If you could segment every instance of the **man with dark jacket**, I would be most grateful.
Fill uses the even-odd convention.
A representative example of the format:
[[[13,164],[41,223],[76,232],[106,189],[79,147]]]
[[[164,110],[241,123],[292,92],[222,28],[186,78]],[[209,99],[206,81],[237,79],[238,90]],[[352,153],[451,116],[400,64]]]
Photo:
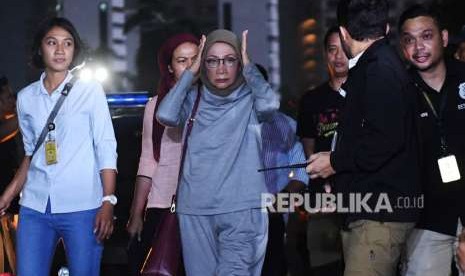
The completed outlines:
[[[399,24],[400,45],[404,56],[411,66],[410,74],[417,89],[418,101],[418,111],[417,115],[420,121],[422,157],[421,181],[424,193],[424,209],[418,224],[412,233],[407,244],[407,252],[404,275],[411,276],[417,275],[426,276],[433,276],[450,275],[452,261],[457,243],[457,237],[465,220],[465,178],[465,63],[444,57],[444,49],[448,43],[449,35],[441,21],[440,15],[434,7],[415,5],[406,10],[400,17]],[[457,172],[442,169],[441,162],[447,162],[448,166]]]
[[[417,202],[419,193],[418,172],[418,150],[415,120],[415,92],[402,62],[385,37],[389,30],[388,21],[388,4],[386,0],[341,0],[338,5],[338,20],[342,43],[350,59],[348,80],[341,88],[347,92],[346,105],[339,125],[336,146],[333,152],[323,152],[312,155],[307,170],[313,178],[321,177],[325,178],[335,174],[335,186],[345,197],[341,205],[347,206],[346,210],[338,210],[348,212],[347,229],[342,232],[344,257],[346,266],[344,276],[380,275],[385,276],[396,275],[397,264],[408,235],[413,228],[418,215]]]

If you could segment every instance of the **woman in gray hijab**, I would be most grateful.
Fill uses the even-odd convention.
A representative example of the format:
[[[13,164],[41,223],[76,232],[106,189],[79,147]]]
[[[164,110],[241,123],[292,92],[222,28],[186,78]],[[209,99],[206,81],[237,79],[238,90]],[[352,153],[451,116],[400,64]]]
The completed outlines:
[[[194,117],[192,129],[187,141],[187,147],[178,189],[177,210],[180,226],[184,260],[187,274],[196,276],[221,275],[260,275],[266,249],[268,220],[266,212],[261,205],[261,194],[266,192],[264,176],[256,170],[263,165],[260,157],[261,139],[261,123],[272,115],[279,107],[279,96],[274,92],[248,57],[246,47],[247,30],[242,34],[242,44],[235,34],[226,30],[215,30],[206,37],[202,37],[199,48],[200,53],[193,65],[187,70],[161,103],[157,115],[158,121],[167,126],[175,126],[184,125],[191,114],[198,95],[198,108]],[[199,74],[202,81],[202,86],[192,85]]]

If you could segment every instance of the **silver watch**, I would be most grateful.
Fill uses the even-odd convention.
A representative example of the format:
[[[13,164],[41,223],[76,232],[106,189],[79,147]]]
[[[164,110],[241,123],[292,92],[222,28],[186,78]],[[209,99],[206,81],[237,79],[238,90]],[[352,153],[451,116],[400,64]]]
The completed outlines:
[[[112,195],[109,195],[102,197],[102,203],[106,201],[108,201],[110,204],[115,205],[117,204],[117,198],[114,194],[110,194]]]

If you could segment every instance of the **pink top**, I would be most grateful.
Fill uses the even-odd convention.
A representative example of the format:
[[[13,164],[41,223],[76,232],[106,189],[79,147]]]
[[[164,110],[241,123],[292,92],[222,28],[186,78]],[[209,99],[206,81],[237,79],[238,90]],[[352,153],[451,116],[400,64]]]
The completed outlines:
[[[142,148],[139,164],[138,175],[152,178],[152,184],[147,203],[147,208],[166,208],[170,207],[172,198],[176,191],[177,186],[182,147],[182,129],[166,127],[161,140],[160,159],[158,163],[155,159],[153,155],[152,134],[154,111],[157,97],[155,97],[146,104],[143,123]]]

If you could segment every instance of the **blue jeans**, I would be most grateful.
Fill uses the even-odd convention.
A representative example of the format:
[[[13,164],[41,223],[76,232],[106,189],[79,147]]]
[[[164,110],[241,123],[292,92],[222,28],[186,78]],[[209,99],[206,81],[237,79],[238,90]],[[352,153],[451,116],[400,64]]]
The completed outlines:
[[[52,214],[48,205],[45,214],[23,206],[20,207],[17,235],[17,266],[18,276],[49,276],[50,269],[56,245],[59,239],[62,238],[64,242],[70,275],[77,276],[98,276],[100,272],[100,264],[103,247],[97,240],[93,232],[95,219],[98,209],[67,213]]]

